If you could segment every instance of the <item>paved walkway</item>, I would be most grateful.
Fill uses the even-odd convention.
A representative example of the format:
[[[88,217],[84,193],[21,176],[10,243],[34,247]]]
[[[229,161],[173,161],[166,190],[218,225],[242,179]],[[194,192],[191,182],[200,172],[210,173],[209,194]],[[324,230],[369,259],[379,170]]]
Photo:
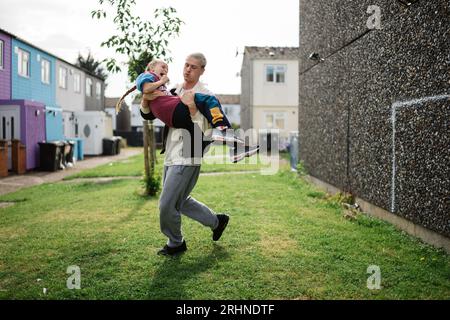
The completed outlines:
[[[92,168],[97,166],[111,162],[125,159],[143,152],[141,148],[123,148],[119,155],[111,156],[105,156],[85,157],[84,160],[76,162],[74,167],[54,172],[35,171],[31,171],[23,175],[12,174],[9,176],[4,178],[0,178],[0,195],[1,195],[16,191],[22,188],[40,184],[54,182],[62,180],[66,176],[74,174],[86,169]]]
[[[10,193],[18,190],[22,188],[45,183],[49,183],[61,181],[65,177],[79,172],[83,170],[88,169],[111,162],[125,159],[143,152],[141,148],[124,148],[119,155],[111,156],[102,156],[88,157],[82,161],[78,161],[73,168],[68,168],[64,170],[60,170],[55,172],[31,171],[23,175],[18,175],[11,172],[9,177],[0,178],[0,195]],[[62,182],[68,183],[86,181],[101,183],[106,183],[113,180],[122,179],[140,179],[142,177],[124,176],[122,177],[104,177],[82,178],[65,181]],[[210,172],[201,173],[202,176],[208,176],[236,174],[245,174],[260,173],[260,170],[256,170],[252,171],[244,171]],[[289,162],[281,158],[280,160],[280,164],[288,163]],[[6,203],[0,203],[0,208],[9,204]]]

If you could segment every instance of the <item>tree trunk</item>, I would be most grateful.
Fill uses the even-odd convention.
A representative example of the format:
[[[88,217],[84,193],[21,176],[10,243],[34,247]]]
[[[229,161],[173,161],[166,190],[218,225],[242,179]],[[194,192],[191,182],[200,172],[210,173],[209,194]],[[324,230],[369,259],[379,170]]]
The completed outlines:
[[[155,167],[156,154],[155,150],[156,148],[155,143],[153,121],[148,121],[150,122],[148,128],[149,147],[150,149],[150,171],[152,175],[153,175]]]
[[[143,120],[143,133],[144,153],[144,158],[145,174],[146,178],[148,178],[152,175],[150,175],[149,158],[149,143],[148,126],[148,122],[147,120]]]

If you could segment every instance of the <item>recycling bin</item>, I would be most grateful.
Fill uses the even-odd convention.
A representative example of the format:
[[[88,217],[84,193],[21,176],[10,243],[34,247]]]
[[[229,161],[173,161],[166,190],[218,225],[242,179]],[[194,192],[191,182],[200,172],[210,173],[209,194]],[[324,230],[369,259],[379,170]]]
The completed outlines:
[[[77,140],[78,144],[77,155],[77,160],[83,160],[84,158],[84,140],[80,138],[78,139]]]
[[[84,159],[83,144],[83,139],[81,138],[77,138],[72,137],[68,138],[69,141],[73,141],[74,142],[73,151],[73,155],[74,161],[77,160],[82,160]]]
[[[103,154],[106,155],[115,155],[116,153],[116,140],[113,138],[103,138]]]
[[[61,141],[49,141],[47,142],[39,142],[40,152],[40,169],[43,171],[56,171],[63,168],[63,151],[65,147],[65,143]]]
[[[120,154],[121,144],[122,137],[118,136],[113,136],[113,138],[115,141],[115,149],[116,147],[115,151],[116,153],[114,154]]]

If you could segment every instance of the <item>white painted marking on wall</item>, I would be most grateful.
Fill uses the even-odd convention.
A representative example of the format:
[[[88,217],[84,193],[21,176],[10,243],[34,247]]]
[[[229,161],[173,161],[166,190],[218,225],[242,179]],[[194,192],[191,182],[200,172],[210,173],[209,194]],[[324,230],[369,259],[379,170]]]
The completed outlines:
[[[395,188],[396,166],[396,162],[395,145],[396,123],[396,111],[395,102],[391,107],[391,112],[392,134],[392,166],[391,187],[391,212],[393,213],[395,209]]]
[[[438,95],[436,96],[432,96],[415,99],[407,101],[402,101],[393,103],[391,107],[391,112],[392,134],[392,166],[391,189],[391,212],[394,213],[395,211],[395,199],[396,169],[397,171],[396,164],[395,146],[396,126],[396,115],[397,109],[405,107],[409,107],[418,104],[422,104],[426,102],[438,101],[444,99],[450,99],[450,95]]]

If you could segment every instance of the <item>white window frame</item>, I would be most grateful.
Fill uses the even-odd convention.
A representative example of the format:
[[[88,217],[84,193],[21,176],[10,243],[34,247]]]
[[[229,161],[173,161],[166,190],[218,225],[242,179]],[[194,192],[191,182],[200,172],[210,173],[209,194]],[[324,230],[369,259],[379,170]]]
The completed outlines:
[[[4,68],[4,41],[2,40],[0,40],[0,69],[3,70]]]
[[[41,61],[41,82],[45,84],[50,84],[50,70],[51,68],[50,61],[42,58]]]
[[[265,83],[275,84],[279,84],[281,85],[286,83],[287,68],[287,64],[266,64],[264,68],[264,79]],[[270,82],[268,79],[268,74],[269,68],[273,68],[273,78]],[[284,74],[284,76],[283,81],[277,81],[277,75],[279,75],[280,74]]]
[[[101,84],[100,82],[96,82],[96,98],[99,100],[101,100]]]
[[[276,129],[285,130],[286,128],[286,126],[287,112],[264,112],[264,123],[265,129]],[[279,128],[276,124],[277,120],[283,120],[284,127],[283,128]],[[272,122],[271,126],[268,126],[267,123],[267,118],[268,116],[272,116]]]
[[[75,72],[74,75],[74,92],[77,93],[81,93],[81,74],[79,72]]]
[[[30,76],[30,59],[31,55],[30,52],[27,51],[20,48],[18,48],[18,75],[27,78],[31,77]],[[27,63],[25,65],[26,67],[24,71],[24,61],[25,62]],[[27,57],[26,61],[24,59],[24,57]]]
[[[60,66],[59,69],[59,88],[66,89],[67,89],[68,77],[68,69],[65,67]]]
[[[92,97],[92,79],[88,77],[86,77],[86,96],[91,97]]]

